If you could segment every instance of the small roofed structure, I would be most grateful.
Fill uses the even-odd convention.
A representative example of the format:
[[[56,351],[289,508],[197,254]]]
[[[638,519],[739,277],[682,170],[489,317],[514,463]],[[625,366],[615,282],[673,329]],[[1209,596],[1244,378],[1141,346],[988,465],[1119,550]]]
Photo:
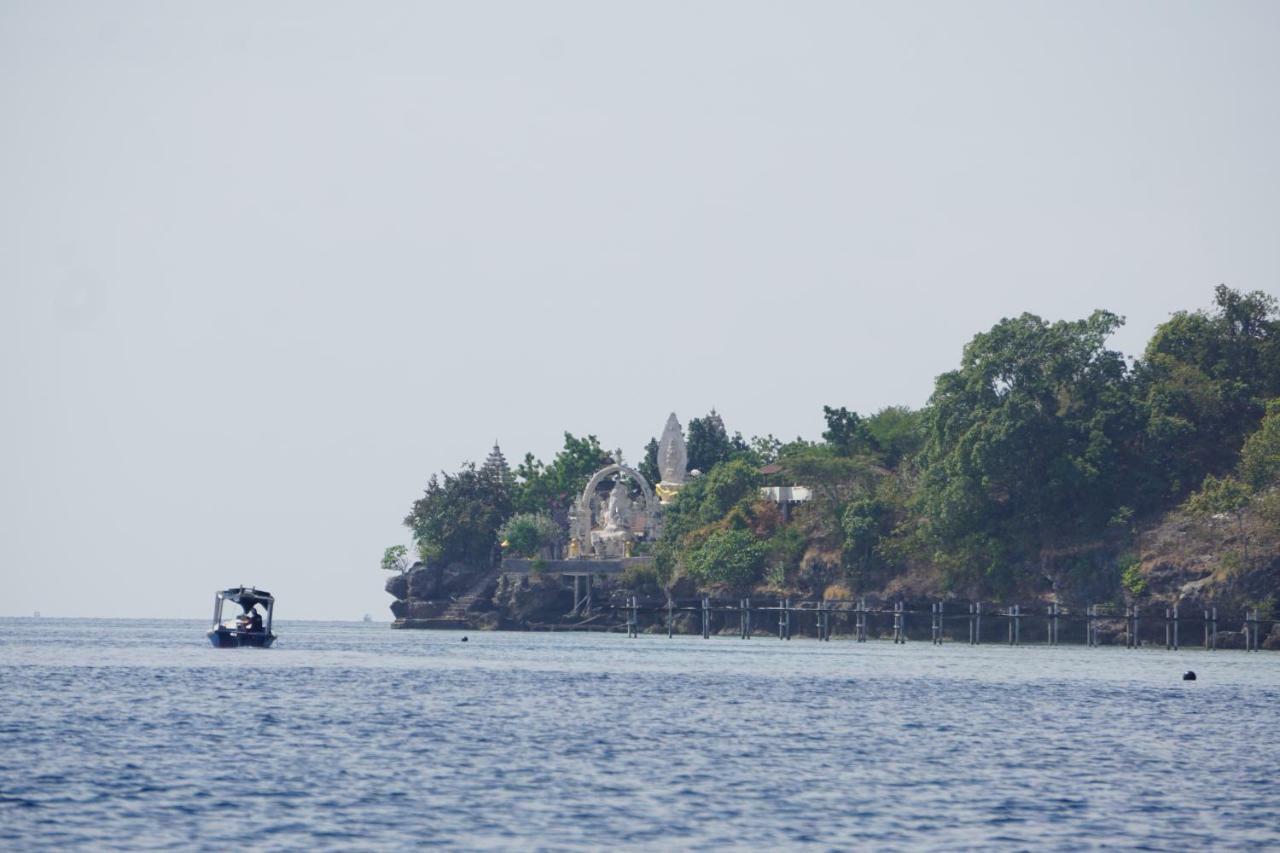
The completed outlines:
[[[216,593],[212,628],[207,634],[212,645],[219,648],[247,646],[267,648],[277,639],[272,632],[274,597],[268,592],[251,587],[240,586],[221,591]],[[242,613],[233,620],[223,621],[223,609],[226,601],[240,606]],[[258,612],[260,606],[266,613]]]

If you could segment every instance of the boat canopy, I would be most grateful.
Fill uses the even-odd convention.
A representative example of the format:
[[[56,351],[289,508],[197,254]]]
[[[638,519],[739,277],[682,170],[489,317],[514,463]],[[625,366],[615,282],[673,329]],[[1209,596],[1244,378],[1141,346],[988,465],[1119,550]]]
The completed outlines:
[[[238,604],[247,612],[259,603],[270,610],[275,598],[268,592],[251,587],[237,587],[222,591],[218,594],[221,599]]]

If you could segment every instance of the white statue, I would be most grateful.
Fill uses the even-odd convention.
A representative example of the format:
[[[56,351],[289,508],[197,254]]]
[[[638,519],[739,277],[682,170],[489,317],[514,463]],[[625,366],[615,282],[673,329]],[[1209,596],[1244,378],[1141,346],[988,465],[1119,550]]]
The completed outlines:
[[[623,479],[619,477],[610,493],[607,503],[604,520],[604,530],[609,531],[617,531],[626,529],[629,525],[629,521],[631,505],[627,487],[623,484]]]

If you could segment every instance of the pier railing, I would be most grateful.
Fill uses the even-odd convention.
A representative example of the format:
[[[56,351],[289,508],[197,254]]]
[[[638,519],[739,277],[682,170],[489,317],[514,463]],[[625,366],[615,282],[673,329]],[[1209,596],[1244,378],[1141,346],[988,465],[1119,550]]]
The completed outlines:
[[[787,598],[765,602],[744,598],[728,602],[705,597],[695,600],[642,601],[634,595],[621,604],[605,605],[605,609],[624,614],[627,636],[637,638],[641,632],[665,632],[668,637],[688,632],[690,621],[705,640],[714,634],[736,633],[741,639],[775,635],[784,641],[796,636],[811,636],[823,642],[842,632],[858,643],[882,636],[896,644],[906,644],[912,628],[920,636],[927,615],[931,644],[948,642],[989,643],[1060,645],[1063,628],[1082,645],[1093,647],[1109,644],[1131,648],[1164,646],[1168,651],[1181,649],[1186,638],[1196,638],[1205,650],[1217,649],[1220,636],[1240,637],[1245,651],[1260,651],[1264,626],[1275,626],[1280,619],[1262,618],[1258,609],[1249,609],[1232,619],[1213,606],[1186,609],[1090,604],[1081,611],[1068,609],[1056,603],[1028,609],[1019,604],[984,607],[983,602],[934,601],[928,611],[907,608],[902,601],[869,605],[866,599],[793,602]]]

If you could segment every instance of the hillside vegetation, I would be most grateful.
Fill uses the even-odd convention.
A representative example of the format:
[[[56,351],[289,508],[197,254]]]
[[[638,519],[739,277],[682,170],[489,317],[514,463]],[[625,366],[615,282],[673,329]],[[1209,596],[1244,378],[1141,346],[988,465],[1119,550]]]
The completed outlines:
[[[968,342],[955,369],[940,376],[925,408],[890,407],[866,416],[837,405],[823,406],[827,430],[813,440],[730,434],[717,412],[689,421],[689,470],[697,471],[668,510],[662,538],[645,546],[655,557],[653,572],[630,581],[655,589],[846,597],[865,593],[997,598],[1054,596],[1065,602],[1232,597],[1272,611],[1280,584],[1280,319],[1273,296],[1218,286],[1209,309],[1178,312],[1156,329],[1140,359],[1128,360],[1106,344],[1123,319],[1101,309],[1084,319],[1051,322],[1030,314],[1005,319]],[[489,565],[500,556],[499,529],[526,554],[556,548],[566,523],[568,507],[592,471],[613,460],[594,436],[565,435],[565,448],[547,465],[529,455],[512,471],[498,453],[484,464],[433,477],[406,519],[424,561]],[[809,485],[814,499],[787,512],[759,496],[761,485]],[[640,469],[656,479],[656,441],[649,442]]]

